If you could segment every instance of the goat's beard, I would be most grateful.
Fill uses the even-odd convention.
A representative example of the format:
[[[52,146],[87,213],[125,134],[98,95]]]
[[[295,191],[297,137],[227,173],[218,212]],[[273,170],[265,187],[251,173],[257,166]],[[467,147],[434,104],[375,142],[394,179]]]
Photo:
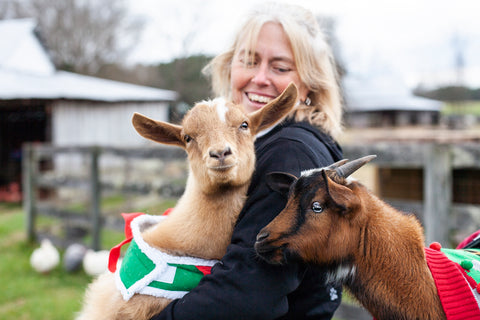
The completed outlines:
[[[230,159],[222,163],[217,161],[211,161],[211,159],[200,161],[190,161],[190,174],[194,175],[193,183],[206,194],[214,194],[222,191],[222,189],[235,188],[247,186],[250,182],[254,170],[255,162],[255,157],[249,157],[245,159]]]
[[[251,176],[253,172],[242,172],[238,166],[233,167],[223,171],[216,170],[212,170],[208,169],[206,173],[209,179],[209,184],[212,189],[217,189],[241,187],[249,183]]]

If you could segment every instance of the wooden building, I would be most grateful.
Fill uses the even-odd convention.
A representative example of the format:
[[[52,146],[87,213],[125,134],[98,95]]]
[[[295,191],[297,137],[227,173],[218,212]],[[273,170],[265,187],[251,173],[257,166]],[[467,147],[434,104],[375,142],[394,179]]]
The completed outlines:
[[[343,82],[346,106],[345,122],[349,127],[358,128],[381,127],[398,127],[414,125],[435,125],[439,124],[440,118],[440,113],[443,103],[435,100],[414,96],[402,82],[394,79],[361,79],[350,76],[346,76]]]
[[[102,79],[56,70],[45,49],[36,34],[36,24],[32,19],[0,20],[0,202],[4,194],[8,194],[8,189],[21,181],[21,147],[24,142],[45,142],[61,146],[98,145],[113,146],[129,146],[147,143],[132,129],[131,120],[132,112],[140,112],[156,119],[168,120],[169,105],[176,100],[177,94],[172,91],[135,85]]]

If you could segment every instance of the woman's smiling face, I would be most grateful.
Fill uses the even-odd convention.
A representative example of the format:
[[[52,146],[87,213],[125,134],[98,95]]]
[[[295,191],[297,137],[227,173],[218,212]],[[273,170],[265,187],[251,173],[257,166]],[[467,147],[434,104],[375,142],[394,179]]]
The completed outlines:
[[[232,100],[236,103],[242,103],[248,113],[253,112],[261,108],[267,103],[281,94],[290,82],[294,82],[299,90],[299,99],[302,101],[306,98],[308,91],[305,86],[300,80],[290,43],[281,25],[273,22],[267,22],[262,27],[259,34],[254,54],[252,58],[245,59],[246,43],[241,44],[235,53],[232,63],[231,74]]]

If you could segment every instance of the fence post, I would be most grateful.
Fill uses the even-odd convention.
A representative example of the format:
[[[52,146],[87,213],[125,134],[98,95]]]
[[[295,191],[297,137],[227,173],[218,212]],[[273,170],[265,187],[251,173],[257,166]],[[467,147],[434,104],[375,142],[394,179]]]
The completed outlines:
[[[452,201],[452,164],[450,148],[447,145],[433,144],[426,149],[424,168],[424,212],[425,236],[427,245],[434,241],[440,242],[445,245],[449,245],[449,213],[451,209]]]
[[[22,180],[23,185],[22,187],[23,199],[22,201],[23,205],[23,209],[26,215],[26,226],[27,240],[31,242],[35,241],[36,233],[35,235],[36,205],[36,195],[35,176],[37,165],[33,148],[33,145],[27,143],[23,145],[22,156]]]
[[[98,164],[100,152],[100,147],[92,147],[90,150],[90,207],[92,227],[92,250],[100,250],[101,223],[101,215],[100,206],[101,192],[99,170],[99,164]]]

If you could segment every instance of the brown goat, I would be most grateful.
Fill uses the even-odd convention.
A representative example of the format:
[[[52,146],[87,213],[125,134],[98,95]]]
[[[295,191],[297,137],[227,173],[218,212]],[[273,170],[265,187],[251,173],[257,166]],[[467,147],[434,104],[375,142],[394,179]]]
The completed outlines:
[[[344,284],[367,310],[378,320],[391,319],[411,319],[434,320],[446,319],[432,275],[427,264],[424,249],[423,229],[415,217],[401,213],[372,194],[362,184],[347,177],[356,170],[375,156],[370,156],[347,163],[343,161],[329,167],[306,171],[298,178],[287,174],[277,173],[270,175],[268,183],[273,189],[288,196],[287,206],[275,219],[259,232],[255,246],[258,255],[268,262],[280,264],[291,258],[298,259],[327,268],[327,281],[335,281]]]
[[[139,114],[133,116],[133,126],[144,137],[160,143],[177,146],[186,150],[189,162],[189,172],[185,192],[168,216],[162,222],[140,232],[144,241],[150,246],[172,255],[194,257],[204,259],[220,259],[225,253],[230,240],[235,222],[243,206],[255,164],[254,141],[257,133],[272,126],[286,116],[296,104],[297,92],[295,85],[290,84],[281,95],[254,113],[246,114],[242,106],[226,102],[222,99],[199,102],[185,116],[181,126],[153,120]],[[87,290],[86,301],[78,319],[90,320],[101,319],[148,319],[163,309],[172,300],[141,294],[135,294],[127,301],[123,299],[121,293],[116,287],[114,273],[105,273],[92,283]]]

